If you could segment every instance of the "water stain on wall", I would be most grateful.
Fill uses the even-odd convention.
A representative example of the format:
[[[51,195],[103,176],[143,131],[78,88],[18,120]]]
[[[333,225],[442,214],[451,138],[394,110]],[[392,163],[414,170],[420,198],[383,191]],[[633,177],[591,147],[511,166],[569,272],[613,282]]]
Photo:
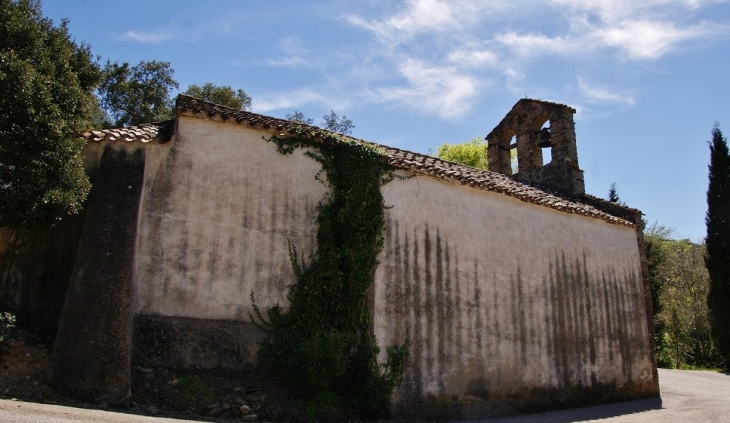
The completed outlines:
[[[639,269],[594,266],[586,253],[556,250],[549,253],[548,265],[541,278],[526,278],[520,259],[515,261],[512,272],[497,271],[487,257],[466,258],[437,227],[428,226],[418,229],[408,227],[388,216],[385,249],[380,260],[384,270],[384,319],[394,328],[378,340],[382,344],[409,343],[410,355],[403,382],[396,394],[404,415],[438,404],[455,404],[465,401],[489,402],[494,401],[510,402],[511,397],[524,396],[526,387],[535,391],[531,394],[560,402],[569,391],[581,387],[604,401],[614,387],[632,387],[647,365],[647,332],[634,322],[645,318]]]
[[[312,177],[309,191],[292,188],[301,161],[306,161],[304,168],[319,166],[313,160],[300,154],[283,156],[276,151],[276,145],[256,141],[256,147],[262,150],[252,156],[270,154],[274,160],[282,161],[281,165],[263,172],[254,168],[267,162],[252,158],[254,163],[245,164],[227,157],[222,161],[222,153],[191,146],[199,140],[182,132],[177,141],[169,146],[167,151],[158,150],[157,168],[146,180],[148,194],[143,202],[141,221],[142,232],[138,246],[139,255],[137,310],[146,313],[196,317],[247,319],[251,306],[249,295],[253,290],[258,305],[265,308],[278,303],[285,305],[287,288],[294,280],[289,254],[289,243],[296,248],[299,260],[308,260],[312,254],[316,231],[317,201],[327,191]],[[307,186],[305,182],[299,181],[296,187]]]

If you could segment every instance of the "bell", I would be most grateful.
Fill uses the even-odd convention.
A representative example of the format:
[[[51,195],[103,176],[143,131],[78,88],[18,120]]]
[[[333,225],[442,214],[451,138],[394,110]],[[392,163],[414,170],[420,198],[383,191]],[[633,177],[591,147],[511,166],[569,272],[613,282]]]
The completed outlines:
[[[542,128],[540,132],[540,139],[538,143],[538,147],[543,148],[548,148],[552,147],[550,139],[551,135],[548,128]]]

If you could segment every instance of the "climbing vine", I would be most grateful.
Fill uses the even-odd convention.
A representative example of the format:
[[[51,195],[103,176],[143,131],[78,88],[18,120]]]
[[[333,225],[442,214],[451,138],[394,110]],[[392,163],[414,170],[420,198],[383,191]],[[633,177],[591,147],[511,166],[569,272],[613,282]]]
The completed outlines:
[[[302,396],[304,400],[318,408],[331,407],[369,419],[388,417],[392,390],[399,384],[407,356],[407,345],[388,347],[385,366],[377,362],[379,350],[370,328],[371,317],[367,305],[368,292],[377,264],[377,256],[383,247],[384,205],[380,187],[395,177],[391,168],[383,159],[382,153],[374,146],[323,131],[326,141],[314,142],[308,139],[318,138],[317,133],[295,138],[271,137],[281,154],[288,154],[299,148],[306,148],[305,154],[322,164],[322,170],[315,177],[331,189],[319,205],[317,241],[317,250],[307,263],[298,254],[294,245],[289,244],[290,258],[296,279],[288,294],[289,308],[273,307],[266,311],[266,316],[254,305],[256,319],[267,333],[259,348],[259,362]]]

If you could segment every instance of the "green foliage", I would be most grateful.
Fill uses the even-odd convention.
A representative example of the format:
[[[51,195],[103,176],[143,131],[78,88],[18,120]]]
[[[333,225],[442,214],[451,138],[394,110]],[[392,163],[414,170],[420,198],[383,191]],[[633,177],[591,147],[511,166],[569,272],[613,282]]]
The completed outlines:
[[[480,137],[476,137],[468,141],[461,143],[453,144],[445,143],[437,148],[436,157],[446,160],[465,165],[486,170],[488,169],[487,148],[487,142]]]
[[[296,111],[292,114],[288,114],[286,115],[286,119],[292,121],[309,125],[313,125],[313,119],[305,116],[302,112],[294,110]]]
[[[64,216],[78,213],[91,186],[84,172],[81,151],[84,142],[77,135],[90,128],[90,118],[97,104],[93,91],[100,79],[100,71],[93,59],[88,45],[76,45],[69,34],[66,21],[56,28],[51,20],[43,18],[39,1],[27,0],[0,0],[0,102],[0,222],[0,226],[31,228],[50,225]]]
[[[12,314],[8,312],[0,312],[0,343],[4,341],[6,335],[10,334],[10,333],[15,326],[16,322],[16,317]]]
[[[250,110],[251,106],[251,99],[243,89],[234,90],[231,86],[218,86],[211,83],[205,83],[202,87],[194,84],[189,86],[183,94],[202,99],[233,108],[244,110]]]
[[[130,126],[166,120],[172,118],[172,100],[170,96],[170,90],[179,86],[173,75],[174,71],[168,62],[152,61],[142,61],[133,67],[127,63],[107,62],[103,70],[103,78],[98,91],[103,109],[109,115],[107,126]]]
[[[706,264],[710,280],[710,290],[707,300],[710,313],[710,319],[712,330],[712,337],[724,361],[725,368],[730,370],[730,301],[730,155],[726,140],[717,124],[713,127],[710,147],[709,184],[707,194],[708,208],[706,218],[707,233],[706,242],[707,247]]]
[[[340,116],[334,111],[332,109],[329,114],[323,116],[323,120],[320,124],[320,127],[327,130],[347,135],[350,135],[355,127],[352,121],[344,115]],[[306,116],[301,112],[296,111],[292,114],[287,114],[285,119],[292,121],[308,125],[312,125],[314,121],[313,119]]]
[[[657,226],[656,224],[646,231],[644,239],[645,241],[645,249],[648,267],[648,276],[651,296],[657,360],[657,366],[664,368],[671,368],[672,364],[670,356],[666,353],[668,340],[666,335],[664,322],[661,318],[663,307],[661,299],[662,294],[665,283],[665,279],[662,271],[667,264],[666,244],[670,233],[666,228]]]
[[[688,241],[671,239],[672,231],[656,224],[646,230],[645,236],[649,271],[649,280],[654,308],[657,351],[657,362],[660,367],[680,367],[684,364],[708,368],[717,366],[717,354],[710,337],[709,311],[706,300],[709,290],[709,277],[704,262],[705,246]]]
[[[625,205],[620,199],[620,198],[617,192],[616,184],[615,182],[610,185],[608,196],[608,201],[621,205]]]
[[[323,116],[323,121],[321,125],[324,128],[336,132],[348,135],[352,133],[352,131],[355,127],[352,121],[344,115],[340,116],[332,109],[329,114]]]
[[[317,405],[320,410],[332,406],[367,419],[387,417],[392,389],[399,384],[407,356],[407,346],[387,348],[387,364],[381,366],[377,360],[379,349],[369,329],[371,320],[367,305],[368,292],[377,264],[377,256],[383,245],[384,207],[380,186],[394,177],[382,157],[382,153],[372,146],[322,131],[329,142],[313,143],[302,138],[272,138],[283,154],[291,153],[296,148],[307,148],[306,154],[322,164],[322,171],[317,178],[324,174],[331,191],[319,204],[317,250],[307,263],[297,253],[296,249],[290,245],[290,256],[296,279],[288,294],[290,306],[286,310],[276,306],[268,310],[265,317],[255,308],[259,322],[263,323],[267,335],[259,350],[260,363],[279,376],[305,403]]]

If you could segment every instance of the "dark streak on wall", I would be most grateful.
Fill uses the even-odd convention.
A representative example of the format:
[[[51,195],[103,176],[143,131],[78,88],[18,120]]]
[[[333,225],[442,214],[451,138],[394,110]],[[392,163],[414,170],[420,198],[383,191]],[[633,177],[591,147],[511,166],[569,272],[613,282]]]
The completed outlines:
[[[506,281],[498,281],[487,257],[464,260],[438,228],[406,229],[394,219],[388,219],[384,257],[387,262],[384,289],[389,301],[382,318],[396,326],[390,333],[392,343],[410,342],[410,358],[398,396],[396,414],[402,416],[462,418],[479,415],[496,415],[518,411],[548,409],[655,395],[651,380],[634,364],[646,357],[646,342],[639,331],[632,329],[635,313],[643,308],[640,292],[634,292],[639,285],[637,271],[618,272],[615,268],[588,271],[590,264],[585,253],[573,257],[564,251],[553,251],[545,276],[536,284],[526,279],[520,265]],[[461,369],[463,377],[471,378],[460,393],[453,393],[454,380],[443,374],[443,368]],[[544,317],[538,318],[534,313],[540,309]]]
[[[217,155],[197,156],[191,150],[197,139],[180,134],[168,151],[155,149],[155,158],[161,160],[156,172],[149,172],[142,220],[143,230],[140,242],[141,266],[138,272],[141,291],[137,309],[146,314],[156,313],[176,315],[190,315],[203,309],[205,313],[230,316],[234,319],[247,320],[250,309],[249,293],[253,289],[257,300],[274,303],[286,301],[286,291],[292,282],[292,265],[286,254],[289,240],[297,249],[298,258],[305,261],[311,256],[316,234],[312,228],[316,220],[316,204],[298,194],[295,189],[274,177],[267,178],[253,172],[238,173]],[[225,303],[225,309],[213,309],[211,300]],[[293,225],[306,219],[308,225]],[[240,301],[232,296],[240,294]]]
[[[81,236],[80,245],[58,330],[51,362],[51,382],[77,396],[114,402],[128,398],[130,391],[130,381],[133,267],[138,212],[142,188],[146,154],[142,149],[129,152],[106,147],[87,204],[87,216]],[[90,331],[89,325],[103,329]]]

